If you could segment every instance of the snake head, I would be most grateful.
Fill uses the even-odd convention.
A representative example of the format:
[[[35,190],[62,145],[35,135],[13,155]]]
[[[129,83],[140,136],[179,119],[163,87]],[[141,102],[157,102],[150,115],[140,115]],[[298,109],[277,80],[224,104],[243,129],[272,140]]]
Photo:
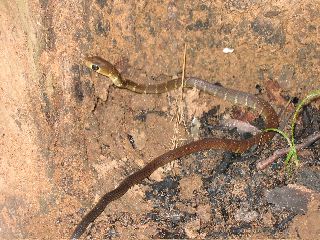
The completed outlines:
[[[86,57],[84,60],[85,65],[92,70],[107,77],[111,79],[113,83],[114,84],[118,87],[122,87],[124,84],[124,82],[119,71],[116,69],[114,65],[100,57],[96,56],[92,56],[94,57]]]

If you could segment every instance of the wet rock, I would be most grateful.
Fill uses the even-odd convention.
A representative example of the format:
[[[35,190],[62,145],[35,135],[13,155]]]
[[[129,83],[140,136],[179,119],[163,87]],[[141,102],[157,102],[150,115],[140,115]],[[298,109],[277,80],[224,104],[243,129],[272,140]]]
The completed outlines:
[[[298,214],[304,214],[307,210],[307,206],[310,199],[310,194],[296,189],[287,186],[279,188],[278,187],[268,191],[266,191],[265,196],[268,203],[274,204],[277,208],[289,210],[294,212]]]
[[[303,170],[298,174],[297,179],[298,177],[297,183],[298,183],[307,187],[313,190],[320,192],[320,173],[316,171],[307,170]]]

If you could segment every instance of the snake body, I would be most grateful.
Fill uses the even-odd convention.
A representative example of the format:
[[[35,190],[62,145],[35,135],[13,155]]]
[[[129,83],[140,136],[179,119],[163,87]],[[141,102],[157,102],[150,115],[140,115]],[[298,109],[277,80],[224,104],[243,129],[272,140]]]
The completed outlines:
[[[242,140],[207,138],[192,142],[176,148],[165,153],[154,159],[141,169],[130,175],[121,182],[118,187],[102,196],[96,205],[85,215],[72,234],[72,239],[78,239],[84,232],[89,224],[95,220],[104,210],[108,204],[124,195],[129,189],[151,175],[157,169],[174,160],[196,152],[212,149],[217,149],[240,153],[244,152],[255,145],[260,145],[272,139],[274,132],[262,132],[248,139]],[[91,69],[111,79],[116,86],[120,88],[124,88],[137,93],[164,93],[182,86],[188,88],[196,88],[207,93],[235,104],[249,107],[258,112],[265,119],[265,128],[278,128],[278,117],[275,111],[269,103],[257,97],[247,93],[222,87],[194,77],[186,77],[183,82],[181,78],[168,81],[164,83],[153,85],[147,85],[139,84],[127,79],[123,79],[118,70],[109,62],[99,57],[90,57],[85,59],[85,65]]]

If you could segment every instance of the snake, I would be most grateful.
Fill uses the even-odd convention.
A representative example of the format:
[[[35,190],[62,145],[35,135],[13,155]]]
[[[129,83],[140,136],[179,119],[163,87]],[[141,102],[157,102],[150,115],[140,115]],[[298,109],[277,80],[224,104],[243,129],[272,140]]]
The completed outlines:
[[[196,77],[181,77],[157,84],[146,85],[137,83],[128,79],[123,78],[121,74],[113,64],[106,60],[98,56],[84,58],[84,64],[93,71],[103,75],[111,80],[116,87],[126,89],[136,93],[145,94],[156,94],[165,93],[180,87],[187,88],[194,88],[237,105],[241,105],[251,108],[256,111],[263,117],[265,124],[265,128],[277,128],[279,123],[278,115],[270,104],[266,101],[254,95],[244,92],[227,88],[201,79]],[[193,153],[212,149],[230,151],[236,153],[242,153],[248,150],[252,147],[261,145],[271,140],[274,136],[274,132],[261,131],[261,132],[247,139],[237,140],[233,139],[205,138],[191,142],[168,151],[152,160],[139,170],[133,173],[120,182],[118,186],[113,190],[104,194],[89,212],[85,215],[72,233],[71,239],[78,239],[85,231],[89,224],[93,222],[105,209],[110,203],[120,198],[133,186],[140,183],[149,176],[156,170],[172,161],[189,155]]]

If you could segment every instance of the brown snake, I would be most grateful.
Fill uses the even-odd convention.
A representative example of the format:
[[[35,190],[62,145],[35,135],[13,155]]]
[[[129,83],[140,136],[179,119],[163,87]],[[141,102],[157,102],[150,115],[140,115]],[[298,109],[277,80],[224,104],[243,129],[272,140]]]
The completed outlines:
[[[105,194],[92,209],[86,214],[73,232],[71,239],[78,239],[85,231],[88,225],[96,219],[104,210],[108,204],[124,195],[129,189],[151,175],[157,169],[174,160],[196,152],[212,149],[217,149],[240,153],[244,152],[249,149],[254,145],[260,145],[272,139],[274,132],[262,132],[248,139],[240,140],[211,138],[207,138],[192,142],[176,148],[165,153],[154,159],[141,169],[127,177],[113,190]],[[178,88],[184,83],[183,87],[190,88],[194,87],[200,90],[235,104],[246,106],[252,108],[260,114],[264,119],[266,128],[278,128],[278,117],[275,111],[269,103],[257,97],[247,93],[225,88],[194,77],[188,77],[183,80],[180,78],[156,85],[145,85],[134,83],[133,81],[122,78],[118,70],[109,62],[99,57],[90,57],[85,60],[86,66],[95,71],[110,78],[117,87],[124,88],[137,93],[164,93]]]

